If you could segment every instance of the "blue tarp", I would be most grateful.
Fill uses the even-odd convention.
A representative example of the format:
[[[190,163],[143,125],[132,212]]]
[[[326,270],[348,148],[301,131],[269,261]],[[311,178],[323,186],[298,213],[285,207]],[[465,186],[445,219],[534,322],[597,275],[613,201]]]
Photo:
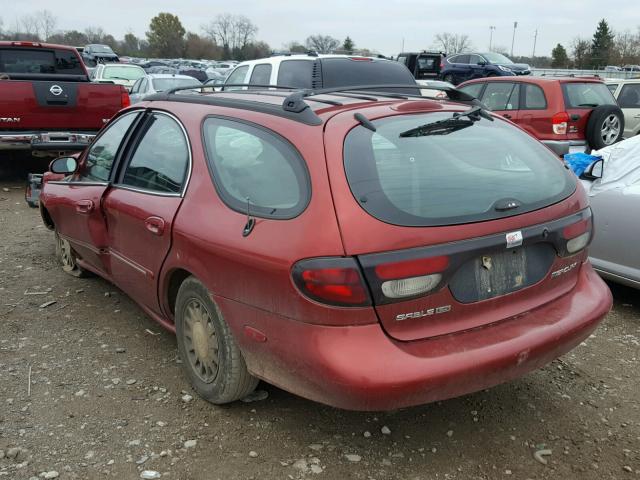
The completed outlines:
[[[564,159],[565,163],[569,166],[576,176],[580,177],[580,176],[590,164],[602,157],[591,155],[584,153],[574,153],[572,154],[565,154]]]

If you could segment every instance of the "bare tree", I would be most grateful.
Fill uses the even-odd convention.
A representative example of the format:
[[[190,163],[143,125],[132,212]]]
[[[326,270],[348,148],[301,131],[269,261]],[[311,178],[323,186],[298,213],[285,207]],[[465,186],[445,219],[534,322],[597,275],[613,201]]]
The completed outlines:
[[[614,45],[617,57],[621,64],[626,64],[635,62],[640,55],[640,34],[633,34],[628,30],[622,33],[618,33],[615,38]]]
[[[37,22],[39,34],[44,40],[48,40],[49,38],[54,32],[57,25],[57,18],[48,10],[43,10],[34,14],[35,21]]]
[[[308,37],[305,42],[307,48],[316,52],[324,54],[329,53],[333,51],[338,48],[341,42],[337,39],[328,35],[312,35]]]
[[[243,49],[253,41],[258,29],[256,25],[252,23],[250,19],[242,15],[236,15],[225,13],[219,15],[212,21],[208,24],[203,26],[202,29],[209,38],[217,44],[224,48],[227,55],[235,51]]]
[[[16,22],[16,33],[25,35],[36,40],[41,38],[40,24],[38,18],[33,15],[25,15],[20,18],[20,20]]]
[[[590,63],[590,57],[591,41],[578,37],[577,37],[572,40],[571,47],[572,55],[574,63],[574,67],[579,69],[584,68]]]
[[[472,49],[472,44],[467,34],[454,34],[445,32],[434,35],[434,44],[444,52],[450,54],[463,52]]]
[[[100,27],[87,27],[84,32],[87,38],[88,43],[105,43],[104,39],[107,35],[105,31]]]

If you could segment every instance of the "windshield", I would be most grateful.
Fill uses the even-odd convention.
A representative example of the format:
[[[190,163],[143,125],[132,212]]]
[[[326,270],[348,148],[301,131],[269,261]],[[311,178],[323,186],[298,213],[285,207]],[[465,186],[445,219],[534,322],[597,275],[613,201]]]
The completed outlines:
[[[489,62],[497,64],[513,64],[513,61],[501,54],[493,52],[489,52],[491,53],[484,53],[482,54]]]
[[[617,105],[616,101],[608,87],[604,83],[588,82],[583,83],[577,82],[563,83],[563,88],[567,105],[573,108],[593,108],[602,105]]]
[[[165,91],[172,88],[195,85],[201,83],[197,80],[192,78],[188,79],[180,78],[159,78],[152,81],[155,91]]]
[[[376,133],[359,125],[347,135],[344,147],[344,160],[346,175],[354,197],[369,214],[387,223],[406,226],[448,225],[494,219],[528,212],[557,202],[569,196],[576,189],[576,181],[557,158],[535,139],[504,121],[480,118],[470,123],[466,117],[452,118],[452,112],[439,112],[430,114],[396,116],[374,121]]]
[[[103,75],[103,79],[115,79],[136,80],[146,75],[145,71],[142,68],[129,66],[112,66],[110,65],[105,67]]]

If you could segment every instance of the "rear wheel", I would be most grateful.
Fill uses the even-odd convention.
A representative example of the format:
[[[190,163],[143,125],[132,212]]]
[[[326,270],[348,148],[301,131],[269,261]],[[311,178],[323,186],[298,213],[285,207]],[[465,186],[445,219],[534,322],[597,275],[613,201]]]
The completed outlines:
[[[88,272],[77,264],[77,257],[75,253],[67,240],[62,238],[56,230],[55,234],[56,244],[56,255],[61,265],[63,271],[68,274],[75,277],[84,277],[88,276]]]
[[[589,118],[586,129],[586,140],[592,148],[597,150],[613,144],[621,140],[624,132],[624,117],[621,109],[615,105],[601,105],[593,110]]]
[[[259,381],[248,372],[244,358],[218,308],[211,298],[207,289],[193,277],[189,277],[183,282],[178,291],[175,312],[175,320],[178,348],[183,367],[195,390],[202,397],[213,404],[225,404],[243,398],[256,388]]]
[[[455,84],[454,81],[454,77],[452,74],[448,73],[443,76],[443,81],[453,84]]]

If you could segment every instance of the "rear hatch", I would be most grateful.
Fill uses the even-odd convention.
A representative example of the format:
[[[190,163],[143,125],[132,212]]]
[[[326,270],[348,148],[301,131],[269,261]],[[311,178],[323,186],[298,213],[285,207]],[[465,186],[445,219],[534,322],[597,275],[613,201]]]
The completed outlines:
[[[561,82],[566,112],[568,115],[568,121],[567,136],[569,140],[584,140],[586,135],[586,129],[590,114],[593,109],[601,105],[618,105],[612,93],[604,83],[599,81],[571,80]]]
[[[398,106],[392,116],[375,119],[386,110],[381,107],[366,112],[375,127],[375,132],[354,122],[353,113],[335,116],[326,128],[327,156],[334,200],[346,254],[356,258],[364,274],[378,318],[388,334],[399,340],[411,340],[453,333],[520,315],[554,299],[574,288],[591,231],[591,217],[583,192],[577,190],[576,180],[544,146],[507,122],[476,117],[453,117],[452,111],[406,114],[417,101]],[[329,138],[345,138],[344,148]]]

